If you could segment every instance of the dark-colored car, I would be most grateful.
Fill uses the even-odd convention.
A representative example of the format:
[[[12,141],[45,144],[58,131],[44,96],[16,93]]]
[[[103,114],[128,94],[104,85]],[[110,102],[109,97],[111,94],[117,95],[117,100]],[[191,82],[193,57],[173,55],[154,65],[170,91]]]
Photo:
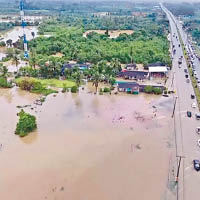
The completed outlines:
[[[195,95],[191,94],[191,99],[195,99]]]
[[[191,118],[192,117],[192,113],[189,111],[187,111],[187,116]]]
[[[188,78],[188,75],[186,73],[185,78]]]
[[[197,171],[199,171],[200,169],[200,161],[198,160],[193,160],[194,169]]]
[[[195,116],[197,120],[200,120],[200,114],[196,114]]]
[[[184,69],[184,72],[187,73],[188,73],[187,69]]]

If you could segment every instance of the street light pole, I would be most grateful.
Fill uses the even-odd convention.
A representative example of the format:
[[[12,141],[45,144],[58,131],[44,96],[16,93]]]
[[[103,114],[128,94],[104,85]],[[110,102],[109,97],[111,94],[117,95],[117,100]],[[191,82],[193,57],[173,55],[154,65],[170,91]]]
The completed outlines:
[[[176,156],[179,157],[179,161],[178,165],[177,174],[175,180],[176,183],[178,183],[179,174],[180,170],[181,162],[182,158],[186,158],[183,156]]]
[[[172,119],[174,116],[176,105],[177,99],[178,97],[176,95],[175,99],[174,106],[172,114]]]

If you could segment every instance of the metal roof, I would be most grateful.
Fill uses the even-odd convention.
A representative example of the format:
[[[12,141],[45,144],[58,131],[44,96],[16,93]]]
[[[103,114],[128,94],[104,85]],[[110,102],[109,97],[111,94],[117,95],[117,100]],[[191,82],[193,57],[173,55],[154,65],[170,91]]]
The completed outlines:
[[[158,66],[156,67],[149,67],[149,71],[150,73],[153,72],[159,72],[157,73],[161,72],[164,73],[162,72],[167,72],[167,70],[168,72],[167,67],[162,66]]]

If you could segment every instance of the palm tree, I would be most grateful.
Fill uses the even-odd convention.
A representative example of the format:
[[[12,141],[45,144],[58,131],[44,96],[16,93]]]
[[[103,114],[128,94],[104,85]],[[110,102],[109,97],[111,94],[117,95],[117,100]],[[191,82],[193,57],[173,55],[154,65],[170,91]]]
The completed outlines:
[[[6,66],[4,66],[1,62],[0,65],[0,72],[2,77],[7,78],[8,74],[8,70]]]
[[[14,51],[13,60],[13,64],[15,64],[17,71],[18,73],[18,66],[20,62],[19,59],[20,61],[18,54],[20,53],[16,50]]]
[[[35,36],[35,32],[31,32],[31,34],[34,40]]]
[[[34,69],[36,68],[36,55],[35,50],[32,50],[31,53],[29,61],[30,66],[35,68]]]
[[[102,80],[102,76],[98,71],[94,71],[94,73],[92,75],[91,79],[93,83],[93,86],[95,86],[96,90],[95,94],[96,93],[97,93],[98,88],[100,80],[101,82]]]
[[[75,81],[77,86],[79,87],[81,83],[81,81],[83,77],[83,75],[81,71],[79,70],[77,71],[72,75]]]

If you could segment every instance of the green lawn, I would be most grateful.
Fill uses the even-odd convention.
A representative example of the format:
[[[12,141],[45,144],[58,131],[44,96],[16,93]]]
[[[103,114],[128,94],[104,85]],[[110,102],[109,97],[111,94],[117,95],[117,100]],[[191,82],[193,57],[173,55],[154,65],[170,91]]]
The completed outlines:
[[[66,88],[70,88],[76,85],[73,81],[67,80],[50,79],[44,79],[32,78],[32,77],[29,79],[33,79],[33,80],[41,82],[42,84],[46,86],[50,86],[59,88],[63,88],[63,84],[67,85],[66,86]],[[16,78],[16,82],[17,82],[24,78],[25,77],[21,77],[17,79]]]

